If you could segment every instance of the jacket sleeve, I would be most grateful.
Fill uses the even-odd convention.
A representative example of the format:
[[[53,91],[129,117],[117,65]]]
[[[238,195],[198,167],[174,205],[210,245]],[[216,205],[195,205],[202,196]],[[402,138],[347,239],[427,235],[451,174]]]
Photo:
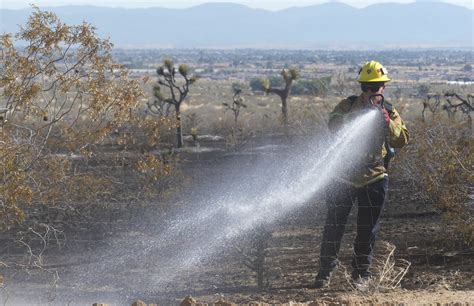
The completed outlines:
[[[345,99],[338,103],[334,109],[329,115],[328,127],[330,131],[334,133],[338,131],[342,126],[344,122],[344,118],[347,113],[348,113],[350,109],[350,105],[347,99]]]
[[[390,114],[391,121],[388,128],[389,138],[389,144],[394,148],[401,148],[407,144],[409,140],[409,133],[404,123],[399,114],[394,107]]]

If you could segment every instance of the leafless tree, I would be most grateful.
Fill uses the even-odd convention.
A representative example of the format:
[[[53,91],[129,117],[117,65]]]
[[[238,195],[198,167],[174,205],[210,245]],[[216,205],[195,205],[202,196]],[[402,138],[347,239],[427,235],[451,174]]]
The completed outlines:
[[[473,94],[468,94],[466,98],[465,98],[458,94],[453,92],[448,92],[443,95],[429,93],[423,101],[423,106],[422,115],[424,120],[425,118],[424,113],[426,109],[429,109],[433,115],[440,109],[445,110],[450,118],[454,118],[455,115],[458,109],[467,116],[468,123],[469,127],[472,127],[472,121],[471,112],[474,110],[473,101],[471,101],[474,96]],[[441,106],[442,98],[446,99],[446,104],[442,105]],[[453,98],[457,100],[458,101],[454,101]]]
[[[441,95],[436,93],[428,93],[425,99],[423,99],[423,107],[422,114],[423,120],[425,119],[425,115],[424,114],[426,109],[429,109],[433,115],[436,113],[439,108],[441,101]]]
[[[443,105],[443,110],[446,110],[450,118],[453,118],[458,109],[467,116],[468,120],[468,124],[471,129],[472,127],[472,120],[471,113],[474,109],[474,107],[470,99],[474,97],[474,94],[468,94],[466,99],[455,93],[447,93],[444,95],[448,104]],[[456,102],[452,101],[451,98],[455,98],[459,101]]]

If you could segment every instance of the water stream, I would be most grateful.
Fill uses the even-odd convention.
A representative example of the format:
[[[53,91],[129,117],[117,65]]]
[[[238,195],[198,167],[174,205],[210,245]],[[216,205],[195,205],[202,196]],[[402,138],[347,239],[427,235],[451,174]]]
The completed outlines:
[[[293,211],[309,203],[310,199],[327,191],[334,180],[356,166],[357,156],[362,156],[367,149],[377,118],[377,112],[371,111],[357,118],[327,139],[314,139],[296,148],[292,148],[290,154],[270,156],[261,167],[257,166],[246,170],[245,175],[232,181],[232,186],[215,183],[209,186],[208,194],[203,203],[192,203],[195,199],[189,199],[189,212],[171,220],[165,230],[146,240],[121,242],[120,247],[110,249],[113,255],[85,270],[77,271],[86,279],[90,280],[102,270],[107,271],[113,266],[127,266],[128,261],[154,256],[159,270],[154,275],[149,283],[150,289],[165,286],[184,271],[192,269],[227,246],[232,240],[264,224],[273,222],[284,217]]]
[[[79,292],[89,291],[89,296],[84,293],[83,298],[88,300],[92,297],[88,288],[95,288],[98,296],[106,289],[114,288],[117,293],[116,300],[123,301],[122,291],[133,292],[134,288],[139,288],[141,292],[154,292],[158,289],[171,288],[174,280],[188,271],[196,270],[204,261],[212,258],[231,245],[233,240],[264,225],[283,219],[296,210],[312,203],[311,199],[323,197],[324,193],[330,191],[331,183],[340,176],[357,166],[358,156],[364,156],[371,141],[378,117],[376,111],[371,111],[356,118],[346,125],[338,132],[324,139],[316,137],[296,147],[284,148],[285,154],[264,154],[262,162],[249,168],[243,167],[238,175],[232,174],[230,179],[218,178],[213,182],[199,188],[204,188],[204,197],[189,197],[187,211],[167,221],[166,229],[154,230],[152,226],[146,238],[115,238],[106,249],[93,250],[89,256],[96,259],[92,263],[72,268],[63,282],[73,284],[68,286],[79,289],[74,294],[77,299],[81,299]],[[132,277],[126,284],[118,279],[140,264],[145,271],[140,276],[140,282]],[[114,272],[117,276],[118,285],[114,284]]]

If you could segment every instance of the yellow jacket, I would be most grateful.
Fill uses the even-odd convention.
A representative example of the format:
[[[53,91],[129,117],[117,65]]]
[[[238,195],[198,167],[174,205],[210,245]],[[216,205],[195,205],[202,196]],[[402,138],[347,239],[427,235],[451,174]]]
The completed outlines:
[[[387,169],[385,169],[383,161],[387,151],[385,148],[385,141],[388,140],[389,145],[394,148],[400,148],[407,144],[409,140],[409,133],[404,123],[396,109],[390,104],[385,101],[385,107],[389,113],[391,120],[386,133],[380,142],[376,145],[375,149],[368,149],[364,163],[358,169],[355,173],[344,175],[339,179],[347,182],[356,187],[361,187],[377,181],[387,176]],[[329,116],[328,128],[333,132],[337,131],[343,124],[349,120],[352,114],[362,111],[368,107],[363,101],[361,97],[354,96],[343,100],[336,106]]]

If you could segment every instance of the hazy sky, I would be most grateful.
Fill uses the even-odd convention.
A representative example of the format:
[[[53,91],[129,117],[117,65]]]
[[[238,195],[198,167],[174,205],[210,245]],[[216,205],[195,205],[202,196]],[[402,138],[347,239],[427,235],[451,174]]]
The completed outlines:
[[[294,6],[306,6],[328,2],[332,0],[297,0],[293,1],[289,0],[258,0],[254,1],[248,0],[164,0],[137,0],[135,1],[113,0],[29,0],[0,0],[0,6],[3,8],[17,8],[28,7],[30,3],[40,7],[51,6],[56,6],[73,4],[78,5],[90,5],[116,7],[125,7],[129,8],[138,7],[157,7],[180,8],[190,7],[198,4],[212,2],[229,2],[240,3],[251,7],[272,10],[277,10]],[[361,8],[375,3],[386,2],[393,2],[404,3],[415,2],[412,0],[385,0],[381,1],[363,0],[340,0],[343,2],[355,7]],[[459,5],[473,9],[473,0],[444,0],[443,2]]]

